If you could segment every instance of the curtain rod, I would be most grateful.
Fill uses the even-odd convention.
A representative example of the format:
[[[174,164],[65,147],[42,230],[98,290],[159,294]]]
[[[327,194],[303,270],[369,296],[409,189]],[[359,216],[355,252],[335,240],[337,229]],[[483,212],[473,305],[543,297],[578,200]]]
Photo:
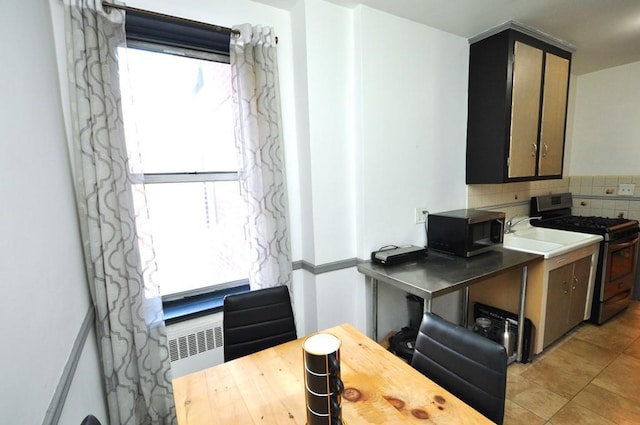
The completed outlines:
[[[105,2],[102,2],[103,7],[116,9],[126,11],[130,11],[154,17],[162,18],[176,22],[200,26],[204,28],[213,29],[217,31],[221,31],[236,35],[240,35],[240,31],[230,28],[201,22],[173,16],[137,8]]]

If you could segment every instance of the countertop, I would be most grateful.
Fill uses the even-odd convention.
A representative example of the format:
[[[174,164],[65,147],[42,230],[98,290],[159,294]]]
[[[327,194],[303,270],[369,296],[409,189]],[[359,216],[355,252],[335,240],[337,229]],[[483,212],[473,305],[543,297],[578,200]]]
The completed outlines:
[[[458,257],[430,250],[426,258],[416,262],[411,262],[388,266],[370,262],[359,263],[357,267],[358,271],[372,278],[392,285],[427,300],[462,289],[470,285],[503,272],[544,260],[542,255],[512,250],[501,247],[497,247],[493,250],[468,258]]]

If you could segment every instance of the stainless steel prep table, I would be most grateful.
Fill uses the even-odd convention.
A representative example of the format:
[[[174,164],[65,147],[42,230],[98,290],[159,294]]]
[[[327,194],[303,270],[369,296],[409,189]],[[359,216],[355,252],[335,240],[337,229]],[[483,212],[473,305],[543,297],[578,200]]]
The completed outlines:
[[[379,282],[392,285],[404,291],[424,298],[424,312],[430,312],[433,298],[460,290],[464,290],[463,304],[463,324],[467,326],[468,292],[469,286],[515,268],[521,268],[519,325],[519,329],[524,329],[524,313],[528,265],[543,260],[543,256],[498,247],[490,251],[471,258],[458,257],[431,251],[426,258],[417,262],[412,262],[389,266],[367,262],[357,264],[358,271],[366,276],[367,283],[371,283],[373,296],[372,329],[373,337],[377,342],[377,317],[378,301],[377,286]],[[517,344],[517,362],[521,361],[523,338],[523,332],[519,332]]]

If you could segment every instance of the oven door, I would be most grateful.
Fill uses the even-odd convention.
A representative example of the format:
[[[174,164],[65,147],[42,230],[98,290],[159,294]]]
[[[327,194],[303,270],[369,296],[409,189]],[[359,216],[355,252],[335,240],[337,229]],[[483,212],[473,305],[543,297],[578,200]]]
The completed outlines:
[[[637,267],[638,249],[639,238],[637,234],[629,238],[626,238],[620,241],[616,241],[605,244],[605,257],[606,261],[605,270],[605,274],[603,278],[604,287],[603,300],[606,300],[622,292],[631,291],[635,277]]]
[[[638,234],[629,239],[618,242],[614,242],[609,244],[607,256],[607,281],[612,281],[617,280],[629,275],[633,277],[635,276],[638,254]]]

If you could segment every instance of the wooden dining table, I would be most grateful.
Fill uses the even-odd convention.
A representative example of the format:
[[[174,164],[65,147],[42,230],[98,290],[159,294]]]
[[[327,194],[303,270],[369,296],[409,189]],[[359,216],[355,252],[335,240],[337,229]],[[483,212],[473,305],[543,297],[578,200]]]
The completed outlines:
[[[305,390],[302,345],[305,337],[172,380],[178,425],[204,425],[223,424],[306,425]],[[491,421],[349,324],[343,324],[322,331],[336,336],[341,340],[340,355],[341,376],[345,388],[342,394],[342,418],[345,425],[434,424],[491,424]]]

